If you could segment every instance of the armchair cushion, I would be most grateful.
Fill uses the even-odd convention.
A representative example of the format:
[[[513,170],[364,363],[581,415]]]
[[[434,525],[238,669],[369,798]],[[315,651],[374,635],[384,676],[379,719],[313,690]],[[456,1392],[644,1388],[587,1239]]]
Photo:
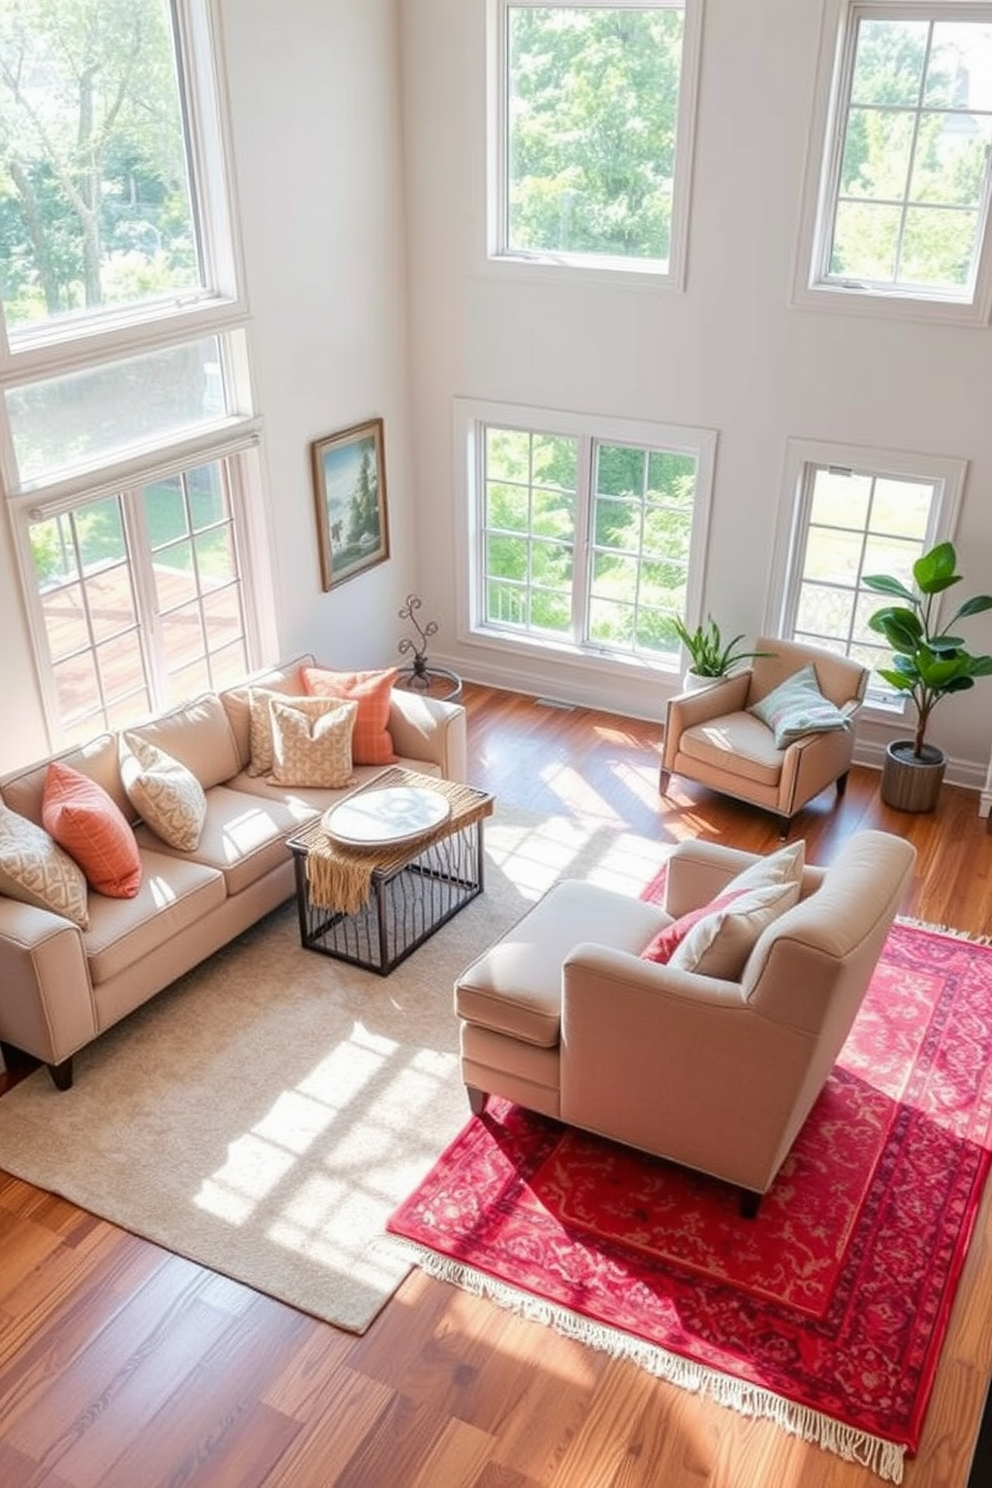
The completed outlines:
[[[748,710],[773,730],[776,748],[782,749],[807,733],[832,731],[849,728],[849,719],[839,708],[821,693],[813,665],[809,663],[776,687],[765,697],[750,705]]]

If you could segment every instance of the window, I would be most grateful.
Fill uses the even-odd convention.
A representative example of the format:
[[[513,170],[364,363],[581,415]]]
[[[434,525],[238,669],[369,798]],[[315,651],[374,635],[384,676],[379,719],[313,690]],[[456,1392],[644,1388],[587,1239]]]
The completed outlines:
[[[571,269],[590,268],[647,272],[681,284],[688,205],[688,184],[698,56],[699,0],[600,0],[599,4],[541,5],[529,0],[493,0],[490,257]]]
[[[868,619],[883,601],[863,584],[865,575],[892,574],[912,586],[912,564],[933,544],[951,535],[964,473],[964,463],[875,451],[808,446],[795,442],[789,448],[786,498],[792,514],[790,547],[782,583],[783,601],[778,633],[786,637],[828,647],[862,662],[876,673],[892,656],[882,637],[868,627]],[[869,686],[869,700],[896,705],[894,691],[875,674]]]
[[[117,726],[245,674],[256,656],[253,579],[257,566],[248,547],[249,517],[258,515],[259,469],[236,245],[229,209],[222,108],[213,65],[210,0],[25,0],[0,8],[0,92],[6,168],[0,184],[0,461],[53,746]]]
[[[971,3],[920,4],[897,0],[861,5],[847,2],[842,5],[828,125],[825,129],[818,213],[803,247],[809,267],[807,289],[831,292],[832,305],[844,298],[931,306],[931,313],[955,309],[961,318],[988,319],[990,274],[987,247],[992,119],[992,5]]]
[[[74,506],[66,511],[30,522],[28,529],[32,571],[32,602],[47,644],[50,665],[46,672],[63,738],[86,738],[204,691],[232,684],[248,671],[248,645],[232,483],[237,477],[237,461],[224,460]]]
[[[594,429],[580,417],[462,404],[463,428],[469,453],[471,570],[473,585],[470,627],[475,634],[542,645],[566,646],[589,655],[624,655],[676,665],[681,652],[672,619],[698,610],[700,564],[694,559],[704,551],[716,437],[710,432],[604,420]]]

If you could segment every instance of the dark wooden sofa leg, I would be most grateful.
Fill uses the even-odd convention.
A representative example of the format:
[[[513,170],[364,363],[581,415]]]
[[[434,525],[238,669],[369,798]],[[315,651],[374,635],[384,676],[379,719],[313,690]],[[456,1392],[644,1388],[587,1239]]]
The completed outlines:
[[[466,1092],[468,1096],[471,1111],[474,1116],[481,1116],[485,1108],[487,1093],[471,1086],[466,1086]]]
[[[745,1189],[741,1189],[740,1198],[740,1211],[743,1218],[750,1220],[756,1218],[762,1198],[762,1194]]]
[[[787,838],[792,826],[792,817],[783,817],[779,819],[779,840],[784,840]]]
[[[659,794],[663,796],[667,795],[670,779],[670,772],[661,767],[659,774],[659,785],[658,783]]]
[[[836,779],[836,793],[838,797],[844,797],[846,790],[849,776],[849,772],[845,772]]]
[[[46,1065],[54,1084],[59,1091],[65,1091],[71,1088],[73,1081],[73,1061],[71,1057],[59,1063]]]

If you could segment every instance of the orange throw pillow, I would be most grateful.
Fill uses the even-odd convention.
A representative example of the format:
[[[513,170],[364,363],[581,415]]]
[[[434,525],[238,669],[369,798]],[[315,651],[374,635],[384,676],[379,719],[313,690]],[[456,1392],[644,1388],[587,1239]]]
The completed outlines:
[[[45,829],[54,840],[81,868],[91,888],[108,897],[131,898],[137,894],[142,880],[142,868],[134,833],[120,808],[96,781],[58,761],[49,764],[43,789],[42,818]]]
[[[375,671],[340,672],[314,667],[301,667],[301,674],[304,687],[308,695],[358,702],[358,708],[352,739],[352,757],[354,765],[384,765],[397,763],[398,759],[388,727],[392,689],[398,668]]]

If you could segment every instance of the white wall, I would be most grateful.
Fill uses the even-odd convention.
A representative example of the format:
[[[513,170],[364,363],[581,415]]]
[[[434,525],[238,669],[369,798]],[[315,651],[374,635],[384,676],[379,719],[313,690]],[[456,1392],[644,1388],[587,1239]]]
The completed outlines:
[[[715,428],[719,435],[705,602],[727,632],[761,632],[780,500],[785,443],[790,436],[959,457],[971,462],[956,537],[965,577],[962,594],[992,588],[992,426],[992,332],[791,309],[789,304],[822,4],[789,0],[706,0],[686,293],[679,295],[597,286],[548,288],[495,276],[484,267],[485,87],[485,0],[401,0],[413,399],[419,509],[426,514],[419,554],[420,590],[440,620],[444,659],[470,677],[658,716],[669,688],[622,667],[594,681],[575,667],[502,659],[458,638],[454,575],[461,556],[454,550],[452,399],[465,396]],[[992,735],[992,681],[945,703],[935,715],[931,734],[953,757],[949,777],[977,786],[984,777]],[[866,758],[894,731],[870,721],[858,729]],[[973,647],[992,651],[992,621],[983,616],[968,624]]]
[[[271,507],[264,540],[270,548],[274,610],[268,626],[274,659],[312,650],[329,663],[346,667],[375,666],[397,660],[396,643],[405,629],[396,614],[415,582],[413,486],[407,405],[403,210],[397,0],[220,0],[222,33],[251,316],[249,338],[258,404],[264,416],[264,448]],[[392,559],[326,594],[321,589],[309,455],[309,441],[374,416],[383,416]],[[18,697],[19,709],[0,734],[0,771],[45,754],[48,746],[6,524],[0,520],[0,631],[5,695]]]

